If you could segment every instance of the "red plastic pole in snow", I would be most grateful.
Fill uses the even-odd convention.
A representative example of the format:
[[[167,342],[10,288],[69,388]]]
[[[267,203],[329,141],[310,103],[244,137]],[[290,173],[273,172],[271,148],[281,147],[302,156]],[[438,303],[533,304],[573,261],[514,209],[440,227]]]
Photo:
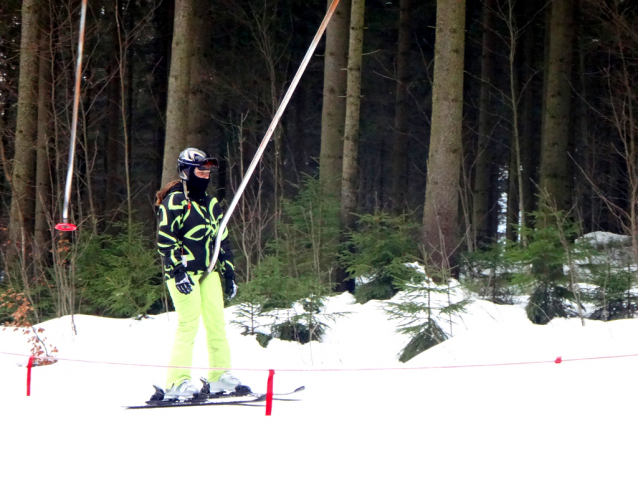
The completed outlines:
[[[333,0],[309,48],[302,61],[300,66],[293,79],[260,145],[251,162],[237,191],[224,216],[217,235],[212,260],[206,271],[199,280],[201,284],[207,275],[213,270],[219,255],[223,233],[234,210],[242,195],[244,190],[258,163],[293,93],[312,56],[330,20],[338,5],[340,0]]]
[[[71,136],[68,163],[62,221],[54,227],[60,231],[73,231],[77,229],[76,225],[69,222],[69,209],[74,166],[74,161],[76,141],[76,135],[81,85],[82,69],[82,60],[84,41],[86,12],[87,10],[87,0],[82,0],[79,37],[78,46],[78,53],[76,69],[76,76],[73,108],[72,117]]]
[[[34,356],[30,356],[27,367],[27,396],[30,396],[31,390],[31,374],[33,363],[35,358]]]
[[[266,416],[271,416],[272,411],[273,391],[273,387],[275,370],[270,369],[267,383],[266,406]]]

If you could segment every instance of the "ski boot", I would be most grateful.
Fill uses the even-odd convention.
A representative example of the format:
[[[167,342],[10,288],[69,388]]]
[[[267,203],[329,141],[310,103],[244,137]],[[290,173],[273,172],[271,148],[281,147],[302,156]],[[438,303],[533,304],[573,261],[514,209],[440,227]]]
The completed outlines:
[[[192,399],[196,399],[200,392],[200,391],[195,385],[194,386],[188,378],[180,383],[176,388],[174,384],[164,395],[164,400],[177,400]]]
[[[227,394],[235,396],[242,396],[250,394],[252,391],[248,386],[241,384],[240,380],[235,377],[229,372],[225,372],[218,381],[211,383],[204,378],[200,379],[204,385],[200,393],[204,393],[210,396],[217,396]]]

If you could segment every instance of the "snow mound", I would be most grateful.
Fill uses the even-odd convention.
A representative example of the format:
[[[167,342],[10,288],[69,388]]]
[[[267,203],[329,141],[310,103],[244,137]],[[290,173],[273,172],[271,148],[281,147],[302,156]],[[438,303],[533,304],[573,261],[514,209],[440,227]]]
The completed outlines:
[[[163,384],[177,319],[174,312],[140,320],[81,316],[59,318],[43,324],[44,336],[59,349],[59,358],[75,359],[32,369],[32,397],[25,397],[25,368],[16,367],[16,356],[0,354],[0,376],[2,380],[0,428],[11,445],[0,453],[3,475],[15,479],[35,477],[34,463],[52,478],[181,477],[192,462],[194,470],[213,470],[218,477],[326,478],[415,476],[427,471],[429,477],[442,478],[634,478],[636,469],[635,450],[638,445],[638,388],[634,387],[638,358],[588,359],[601,357],[638,354],[638,320],[603,322],[557,319],[542,327],[528,322],[522,305],[504,306],[478,300],[446,326],[453,337],[401,365],[396,357],[409,338],[396,333],[396,321],[388,321],[383,300],[357,305],[348,293],[331,298],[324,307],[327,312],[349,312],[332,323],[321,343],[298,344],[273,339],[265,349],[230,323],[227,328],[236,375],[255,390],[264,392],[269,369],[275,369],[275,392],[306,385],[299,402],[275,402],[272,417],[265,417],[263,407],[224,406],[132,411],[120,406],[140,404],[150,397],[153,383]],[[22,334],[0,330],[0,353],[27,354],[29,347]],[[203,328],[195,343],[193,379],[205,374],[207,362]],[[228,323],[234,319],[234,308],[226,309]],[[501,365],[539,361],[543,364]],[[564,361],[559,365],[552,361],[560,355]]]
[[[585,239],[589,241],[595,245],[602,247],[613,245],[628,246],[631,244],[631,237],[626,235],[621,235],[608,232],[597,231],[583,235],[579,240]]]

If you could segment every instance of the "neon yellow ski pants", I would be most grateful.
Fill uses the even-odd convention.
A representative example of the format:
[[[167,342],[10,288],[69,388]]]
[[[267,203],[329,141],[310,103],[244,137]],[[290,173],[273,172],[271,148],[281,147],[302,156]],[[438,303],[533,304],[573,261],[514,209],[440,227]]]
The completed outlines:
[[[168,369],[166,387],[170,388],[173,384],[177,385],[186,379],[191,379],[191,372],[194,344],[199,325],[199,319],[201,315],[206,333],[210,368],[223,368],[228,371],[231,367],[230,352],[225,330],[223,294],[219,274],[213,271],[201,285],[199,281],[201,275],[190,275],[195,284],[190,294],[182,294],[175,288],[175,279],[168,280],[167,285],[178,315],[179,321],[169,362],[169,366],[184,366],[179,368],[173,367]],[[210,370],[208,374],[208,380],[215,383],[225,370]]]

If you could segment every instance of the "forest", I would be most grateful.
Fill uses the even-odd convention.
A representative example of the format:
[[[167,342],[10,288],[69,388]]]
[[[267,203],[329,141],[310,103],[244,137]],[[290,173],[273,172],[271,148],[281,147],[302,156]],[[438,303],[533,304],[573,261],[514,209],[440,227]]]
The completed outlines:
[[[623,0],[341,0],[230,221],[229,231],[236,259],[241,301],[265,312],[305,298],[312,304],[334,291],[353,290],[360,301],[388,298],[415,279],[405,265],[416,260],[437,285],[459,279],[484,296],[503,302],[522,287],[531,297],[528,315],[533,322],[545,323],[556,315],[579,314],[582,292],[577,283],[591,283],[600,319],[632,315],[638,244],[638,67],[638,3]],[[3,0],[0,12],[0,319],[37,321],[75,312],[131,317],[170,309],[156,246],[155,192],[176,177],[177,154],[188,146],[201,149],[221,161],[208,189],[225,207],[230,203],[332,0],[88,0],[70,216],[79,230],[63,234],[53,227],[61,220],[70,151],[81,0]],[[622,255],[586,247],[577,239],[599,230],[620,235]]]

